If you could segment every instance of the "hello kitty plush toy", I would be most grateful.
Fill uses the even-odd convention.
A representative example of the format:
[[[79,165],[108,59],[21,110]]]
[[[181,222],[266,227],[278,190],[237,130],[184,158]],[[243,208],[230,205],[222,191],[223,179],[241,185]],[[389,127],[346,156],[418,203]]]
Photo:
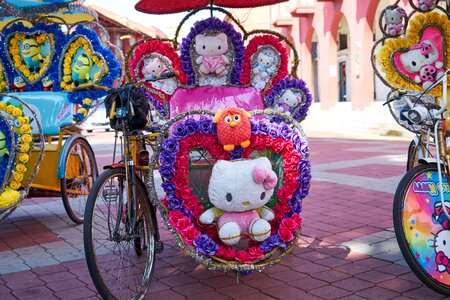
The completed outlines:
[[[226,73],[226,66],[231,63],[225,54],[228,49],[228,39],[226,33],[220,33],[215,35],[199,34],[195,36],[195,49],[198,55],[196,62],[199,66],[199,70],[201,74],[205,75],[214,74],[220,77],[224,76]]]
[[[404,69],[410,74],[407,75],[417,83],[422,84],[423,89],[428,88],[434,81],[445,73],[443,66],[443,62],[439,60],[439,54],[436,48],[430,40],[425,40],[412,46],[409,51],[405,52],[400,55],[400,62]]]
[[[387,26],[387,31],[386,31],[389,35],[396,36],[400,35],[404,33],[403,22],[403,18],[406,17],[406,13],[402,8],[398,7],[397,7],[393,9],[387,9],[386,8],[384,18],[385,16],[385,22]]]
[[[274,219],[274,214],[265,204],[270,200],[277,182],[277,177],[274,171],[272,170],[270,161],[265,157],[261,157],[253,160],[242,160],[228,161],[220,160],[215,164],[213,168],[208,190],[210,201],[215,207],[209,209],[200,215],[199,221],[204,224],[211,224],[216,221],[218,230],[218,234],[223,243],[230,245],[234,245],[238,243],[241,238],[241,235],[246,234],[253,240],[260,242],[268,238],[271,232],[271,226],[269,222]]]
[[[271,57],[261,52],[257,55],[257,61],[254,66],[252,70],[253,75],[257,75],[263,80],[267,79],[268,76],[272,73],[273,73],[273,66],[275,62],[275,60]]]
[[[162,73],[173,70],[167,63],[163,62],[163,60],[158,57],[153,58],[149,58],[145,60],[142,69],[142,73],[145,78],[154,76],[155,77],[159,77]],[[178,86],[177,82],[175,78],[170,78],[166,79],[162,79],[150,82],[151,86],[157,89],[161,90],[167,94],[171,95],[175,90]]]
[[[290,88],[282,93],[279,99],[278,106],[279,111],[282,112],[290,114],[293,110],[296,107],[302,103],[302,96],[295,93]]]

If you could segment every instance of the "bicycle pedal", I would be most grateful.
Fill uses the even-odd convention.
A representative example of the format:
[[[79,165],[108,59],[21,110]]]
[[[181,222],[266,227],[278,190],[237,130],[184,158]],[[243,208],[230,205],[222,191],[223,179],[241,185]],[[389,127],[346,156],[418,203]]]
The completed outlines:
[[[155,243],[155,247],[156,253],[162,253],[164,249],[164,245],[162,241],[158,241]]]

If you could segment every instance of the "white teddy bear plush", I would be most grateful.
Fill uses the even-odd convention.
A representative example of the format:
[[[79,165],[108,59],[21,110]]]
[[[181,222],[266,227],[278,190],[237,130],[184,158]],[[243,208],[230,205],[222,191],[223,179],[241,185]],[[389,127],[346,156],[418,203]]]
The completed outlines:
[[[294,108],[301,104],[302,100],[301,95],[296,94],[292,89],[286,89],[281,95],[278,102],[278,108],[280,112],[282,112],[290,114]]]
[[[402,8],[398,7],[397,7],[393,9],[386,9],[384,17],[385,17],[385,22],[387,26],[387,30],[386,32],[390,35],[395,36],[400,35],[404,33],[403,18],[406,17],[406,13]]]
[[[276,70],[276,60],[272,57],[261,51],[257,55],[256,61],[253,65],[252,70],[253,79],[252,82],[254,86],[258,89],[263,89],[270,77]]]
[[[145,59],[142,69],[142,73],[145,78],[153,76],[156,77],[160,76],[164,72],[171,71],[173,70],[170,65],[158,57],[149,58]],[[155,81],[151,81],[150,83],[155,89],[161,90],[167,94],[171,95],[175,90],[178,86],[177,80],[174,78],[169,78],[167,79],[163,79]]]
[[[226,244],[231,245],[237,244],[241,238],[241,235],[245,233],[252,239],[259,242],[263,241],[269,237],[271,232],[271,224],[268,222],[274,218],[274,214],[265,204],[270,200],[277,182],[277,177],[274,171],[272,170],[270,161],[265,157],[261,157],[253,160],[244,160],[228,161],[220,160],[213,166],[208,192],[210,201],[215,207],[209,209],[200,215],[199,221],[204,224],[211,224],[217,221],[219,238]]]
[[[408,51],[401,54],[400,57],[400,61],[405,70],[410,73],[414,82],[422,84],[423,89],[428,88],[438,77],[442,76],[445,72],[443,68],[443,62],[439,60],[439,54],[433,43],[429,40],[425,40],[412,46]]]
[[[196,62],[199,66],[199,72],[204,75],[214,74],[221,77],[227,74],[226,66],[231,63],[225,54],[228,49],[228,39],[226,33],[220,33],[216,35],[199,34],[195,36],[195,49],[198,55]]]

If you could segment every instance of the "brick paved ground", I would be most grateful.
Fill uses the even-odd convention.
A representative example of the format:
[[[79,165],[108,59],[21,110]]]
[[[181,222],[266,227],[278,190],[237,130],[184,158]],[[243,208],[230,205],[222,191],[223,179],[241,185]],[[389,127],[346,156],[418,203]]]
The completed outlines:
[[[151,299],[341,299],[437,299],[444,298],[421,284],[406,265],[400,253],[394,236],[391,210],[393,194],[404,170],[407,142],[316,138],[310,138],[313,181],[309,195],[304,202],[304,230],[298,246],[281,264],[242,278],[238,285],[234,274],[209,271],[181,253],[170,234],[164,230],[162,234],[166,247],[164,252],[158,255],[152,285],[146,298]],[[57,198],[41,199],[25,199],[25,203],[0,225],[0,299],[94,299],[98,297],[88,272],[84,258],[81,226],[74,226],[65,214],[61,201]],[[108,145],[103,144],[100,138],[92,142],[101,165],[109,155]]]

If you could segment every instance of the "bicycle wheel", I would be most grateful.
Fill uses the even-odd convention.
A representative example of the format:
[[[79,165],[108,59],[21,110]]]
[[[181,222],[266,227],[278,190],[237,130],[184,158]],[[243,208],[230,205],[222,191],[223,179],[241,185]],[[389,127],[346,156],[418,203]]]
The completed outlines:
[[[393,210],[394,226],[397,240],[402,253],[406,261],[412,270],[422,282],[434,290],[445,295],[450,295],[450,233],[447,218],[443,210],[440,197],[437,165],[429,163],[417,166],[405,174],[398,186],[395,194]],[[443,180],[445,205],[450,213],[450,192],[447,180],[444,175]]]
[[[124,169],[108,169],[102,173],[96,181],[89,195],[86,209],[84,227],[84,247],[88,268],[93,281],[100,295],[105,299],[137,299],[144,296],[150,284],[154,267],[155,255],[155,225],[153,221],[152,210],[148,200],[145,188],[142,182],[138,181],[136,190],[137,200],[137,219],[135,224],[131,224],[127,216],[127,203],[128,188]],[[131,234],[129,228],[133,229]]]
[[[70,144],[64,158],[65,170],[64,177],[60,179],[61,191],[61,195],[65,209],[71,220],[77,224],[82,224],[83,222],[86,203],[88,195],[98,174],[97,166],[94,154],[92,149],[88,143],[84,138],[77,138],[73,140],[67,140]]]

